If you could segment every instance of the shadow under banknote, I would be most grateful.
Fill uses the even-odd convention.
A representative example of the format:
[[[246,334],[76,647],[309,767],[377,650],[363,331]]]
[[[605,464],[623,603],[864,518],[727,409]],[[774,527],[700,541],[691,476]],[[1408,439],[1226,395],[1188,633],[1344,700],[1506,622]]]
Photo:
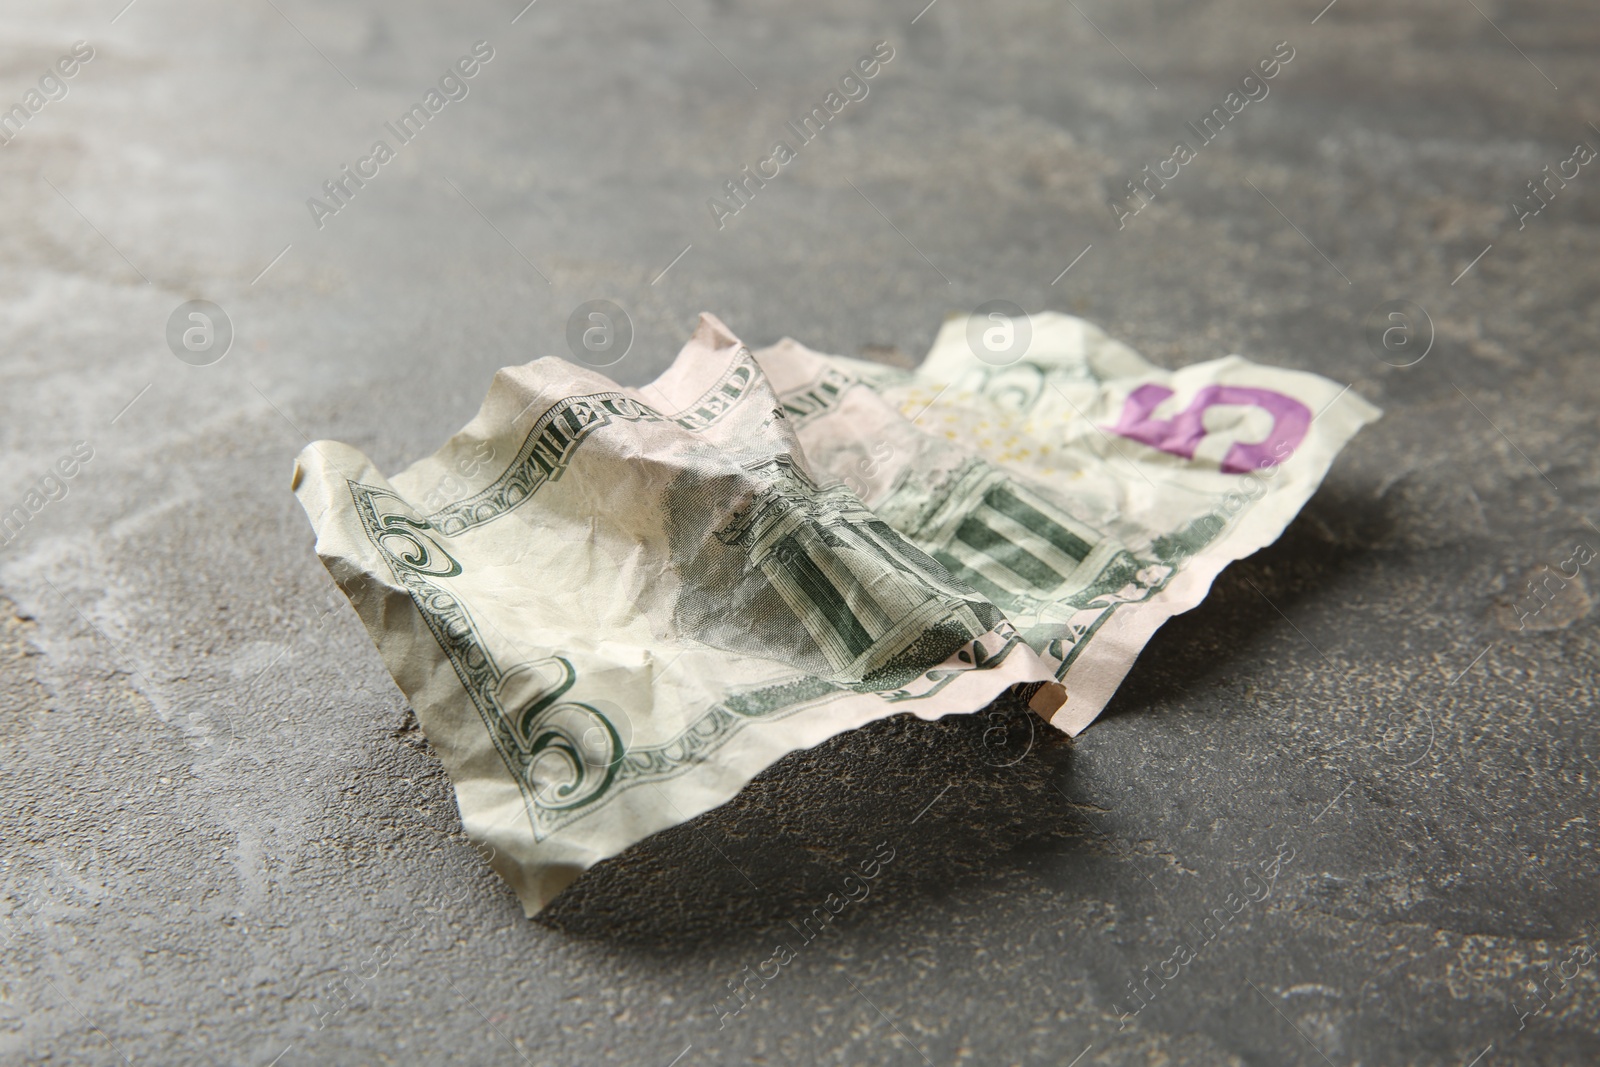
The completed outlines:
[[[1012,692],[978,713],[926,722],[907,715],[884,719],[787,756],[763,772],[729,803],[653,836],[592,868],[534,920],[566,934],[676,956],[784,935],[793,947],[846,927],[867,913],[878,923],[899,912],[924,913],[929,900],[956,893],[963,882],[991,879],[1039,852],[1077,848],[1085,827],[1061,814],[1067,809],[1059,784],[1070,772],[1072,741],[1029,712]]]
[[[1139,713],[1170,702],[1212,682],[1233,677],[1262,636],[1281,628],[1284,616],[1296,616],[1297,605],[1313,611],[1315,603],[1346,579],[1356,557],[1369,553],[1370,539],[1386,537],[1393,524],[1384,501],[1341,494],[1335,486],[1325,486],[1304,513],[1296,518],[1278,541],[1222,570],[1200,605],[1167,621],[1142,650],[1119,689],[1101,714],[1101,721]],[[1315,660],[1319,654],[1308,644],[1303,653]]]

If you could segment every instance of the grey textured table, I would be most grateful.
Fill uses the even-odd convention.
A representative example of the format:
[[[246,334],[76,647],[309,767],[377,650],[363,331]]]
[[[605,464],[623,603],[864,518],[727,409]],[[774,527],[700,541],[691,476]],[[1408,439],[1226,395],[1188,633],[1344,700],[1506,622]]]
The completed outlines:
[[[0,551],[1,1057],[6,1063],[959,1064],[1576,1064],[1600,1061],[1593,567],[1528,597],[1582,542],[1597,550],[1600,166],[1575,161],[1578,141],[1600,147],[1600,20],[1579,0],[1200,2],[764,4],[355,3],[103,1],[6,6],[0,64],[5,206],[0,255],[1,505],[29,518]],[[307,435],[351,441],[392,471],[431,449],[472,414],[496,367],[564,351],[568,315],[595,297],[626,307],[637,333],[618,378],[640,384],[666,365],[700,310],[713,310],[753,345],[792,335],[823,351],[917,359],[945,313],[995,299],[1080,313],[1170,367],[1235,352],[1336,378],[1384,408],[1278,545],[1226,570],[1203,606],[1158,633],[1103,719],[1072,746],[1044,736],[1010,768],[982,758],[984,720],[890,721],[782,761],[731,804],[603,863],[533,923],[464,840],[446,779],[359,625],[319,565],[287,479]],[[876,886],[721,1029],[715,1005],[881,841],[895,854]],[[721,226],[708,204],[882,40],[895,50],[869,87]],[[388,161],[364,163],[375,141],[481,39],[494,54]],[[221,361],[192,367],[168,350],[167,319],[191,298],[223,307],[235,333]],[[1282,41],[1294,58],[1206,144],[1191,132]],[[1403,299],[1416,305],[1389,347],[1368,342],[1374,307]],[[27,499],[78,441],[93,454],[53,495]],[[1196,157],[1115,211],[1183,138]],[[80,39],[93,57],[38,87]],[[346,164],[370,176],[326,200]]]

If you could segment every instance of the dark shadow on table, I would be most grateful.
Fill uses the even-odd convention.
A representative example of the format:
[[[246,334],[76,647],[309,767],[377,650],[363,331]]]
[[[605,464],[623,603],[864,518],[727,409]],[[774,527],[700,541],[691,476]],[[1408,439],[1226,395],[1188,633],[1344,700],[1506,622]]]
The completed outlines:
[[[799,926],[834,894],[834,907],[849,892],[862,893],[861,867],[892,853],[866,888],[870,897],[840,909],[835,929],[845,929],[864,914],[876,923],[926,912],[929,901],[960,892],[964,883],[995,879],[1038,855],[1091,847],[1103,852],[1062,792],[1070,772],[1072,742],[1008,696],[978,715],[952,715],[935,723],[900,715],[845,733],[809,750],[791,753],[758,776],[728,804],[649,838],[589,870],[537,919],[565,934],[675,956],[747,941],[764,946],[779,931],[795,941]]]
[[[1325,486],[1277,541],[1254,554],[1229,564],[1216,578],[1209,593],[1198,607],[1169,619],[1149,641],[1101,716],[1102,720],[1136,714],[1180,698],[1198,688],[1227,682],[1262,634],[1286,625],[1285,616],[1294,617],[1296,606],[1323,596],[1342,579],[1353,558],[1371,550],[1362,546],[1382,541],[1393,524],[1386,502],[1366,496],[1353,497],[1334,486]]]

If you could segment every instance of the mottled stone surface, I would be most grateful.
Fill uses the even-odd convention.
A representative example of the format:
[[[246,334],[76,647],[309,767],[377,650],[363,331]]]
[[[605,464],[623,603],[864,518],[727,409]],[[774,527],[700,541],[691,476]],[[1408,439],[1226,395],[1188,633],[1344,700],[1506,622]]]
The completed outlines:
[[[5,224],[0,244],[0,507],[11,508],[80,440],[94,455],[0,552],[1,1059],[8,1063],[955,1064],[1574,1064],[1600,1061],[1594,574],[1544,583],[1582,541],[1597,550],[1600,163],[1585,166],[1520,226],[1508,202],[1600,134],[1600,22],[1582,1],[1260,2],[921,3],[534,3],[371,3],[75,2],[6,6],[0,38],[0,107],[9,108],[80,38],[95,55],[0,151]],[[887,722],[782,761],[728,807],[648,841],[594,871],[534,923],[464,841],[445,778],[362,630],[316,560],[287,476],[306,435],[342,438],[396,470],[469,418],[496,367],[563,351],[571,309],[601,296],[627,307],[637,335],[618,377],[639,384],[663,367],[703,308],[758,345],[789,334],[823,350],[901,360],[923,353],[943,314],[995,299],[1083,314],[1167,366],[1238,353],[1335,377],[1385,408],[1280,543],[1224,572],[1207,602],[1157,635],[1102,721],[1071,746],[1044,736],[1012,767],[984,758],[986,719]],[[896,52],[869,88],[719,231],[706,202],[882,39]],[[318,230],[306,203],[481,38],[496,51],[471,84]],[[169,314],[194,297],[223,306],[237,334],[220,363],[185,366],[163,339]],[[1210,145],[1187,131],[1283,40],[1295,57]],[[895,854],[872,888],[807,945],[794,929],[882,842]],[[1368,346],[1369,310],[1410,299],[1431,318],[1432,347],[1399,350]],[[1197,155],[1119,230],[1108,200],[1183,138]],[[720,1030],[717,1005],[786,938],[796,957]]]

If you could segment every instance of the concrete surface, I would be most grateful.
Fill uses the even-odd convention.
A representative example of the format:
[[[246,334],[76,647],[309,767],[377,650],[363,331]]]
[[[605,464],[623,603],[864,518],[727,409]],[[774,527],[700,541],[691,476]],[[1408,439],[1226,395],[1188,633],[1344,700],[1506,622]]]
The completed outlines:
[[[0,107],[11,108],[81,39],[95,51],[0,151],[5,226],[0,244],[0,506],[19,504],[81,440],[93,454],[0,552],[1,1061],[58,1064],[1325,1064],[1576,1064],[1600,1061],[1593,566],[1536,602],[1526,592],[1584,543],[1599,551],[1595,351],[1600,330],[1600,164],[1581,165],[1536,216],[1525,184],[1600,141],[1600,22],[1580,0],[1187,2],[752,4],[707,1],[422,3],[78,1],[4,5]],[[596,297],[627,308],[637,336],[617,375],[637,384],[661,368],[704,308],[759,345],[789,334],[821,349],[904,360],[922,354],[943,314],[995,299],[1083,314],[1168,366],[1235,352],[1336,377],[1385,408],[1280,543],[1225,572],[1208,602],[1158,634],[1104,720],[1071,747],[1043,737],[1011,768],[982,759],[984,720],[885,723],[776,765],[734,803],[605,863],[534,923],[464,841],[444,777],[364,634],[317,562],[287,478],[305,435],[348,440],[395,470],[467,420],[497,366],[564,351],[568,314]],[[883,39],[895,55],[854,102],[719,231],[706,203]],[[319,230],[306,205],[480,39],[495,56]],[[1108,203],[1284,40],[1295,58],[1120,231]],[[873,887],[720,1029],[719,1005],[880,842],[895,855]],[[221,305],[236,333],[221,361],[192,367],[168,350],[167,319],[191,298]],[[1369,345],[1368,312],[1392,299],[1420,304],[1433,325],[1425,359],[1406,368],[1429,328]]]

